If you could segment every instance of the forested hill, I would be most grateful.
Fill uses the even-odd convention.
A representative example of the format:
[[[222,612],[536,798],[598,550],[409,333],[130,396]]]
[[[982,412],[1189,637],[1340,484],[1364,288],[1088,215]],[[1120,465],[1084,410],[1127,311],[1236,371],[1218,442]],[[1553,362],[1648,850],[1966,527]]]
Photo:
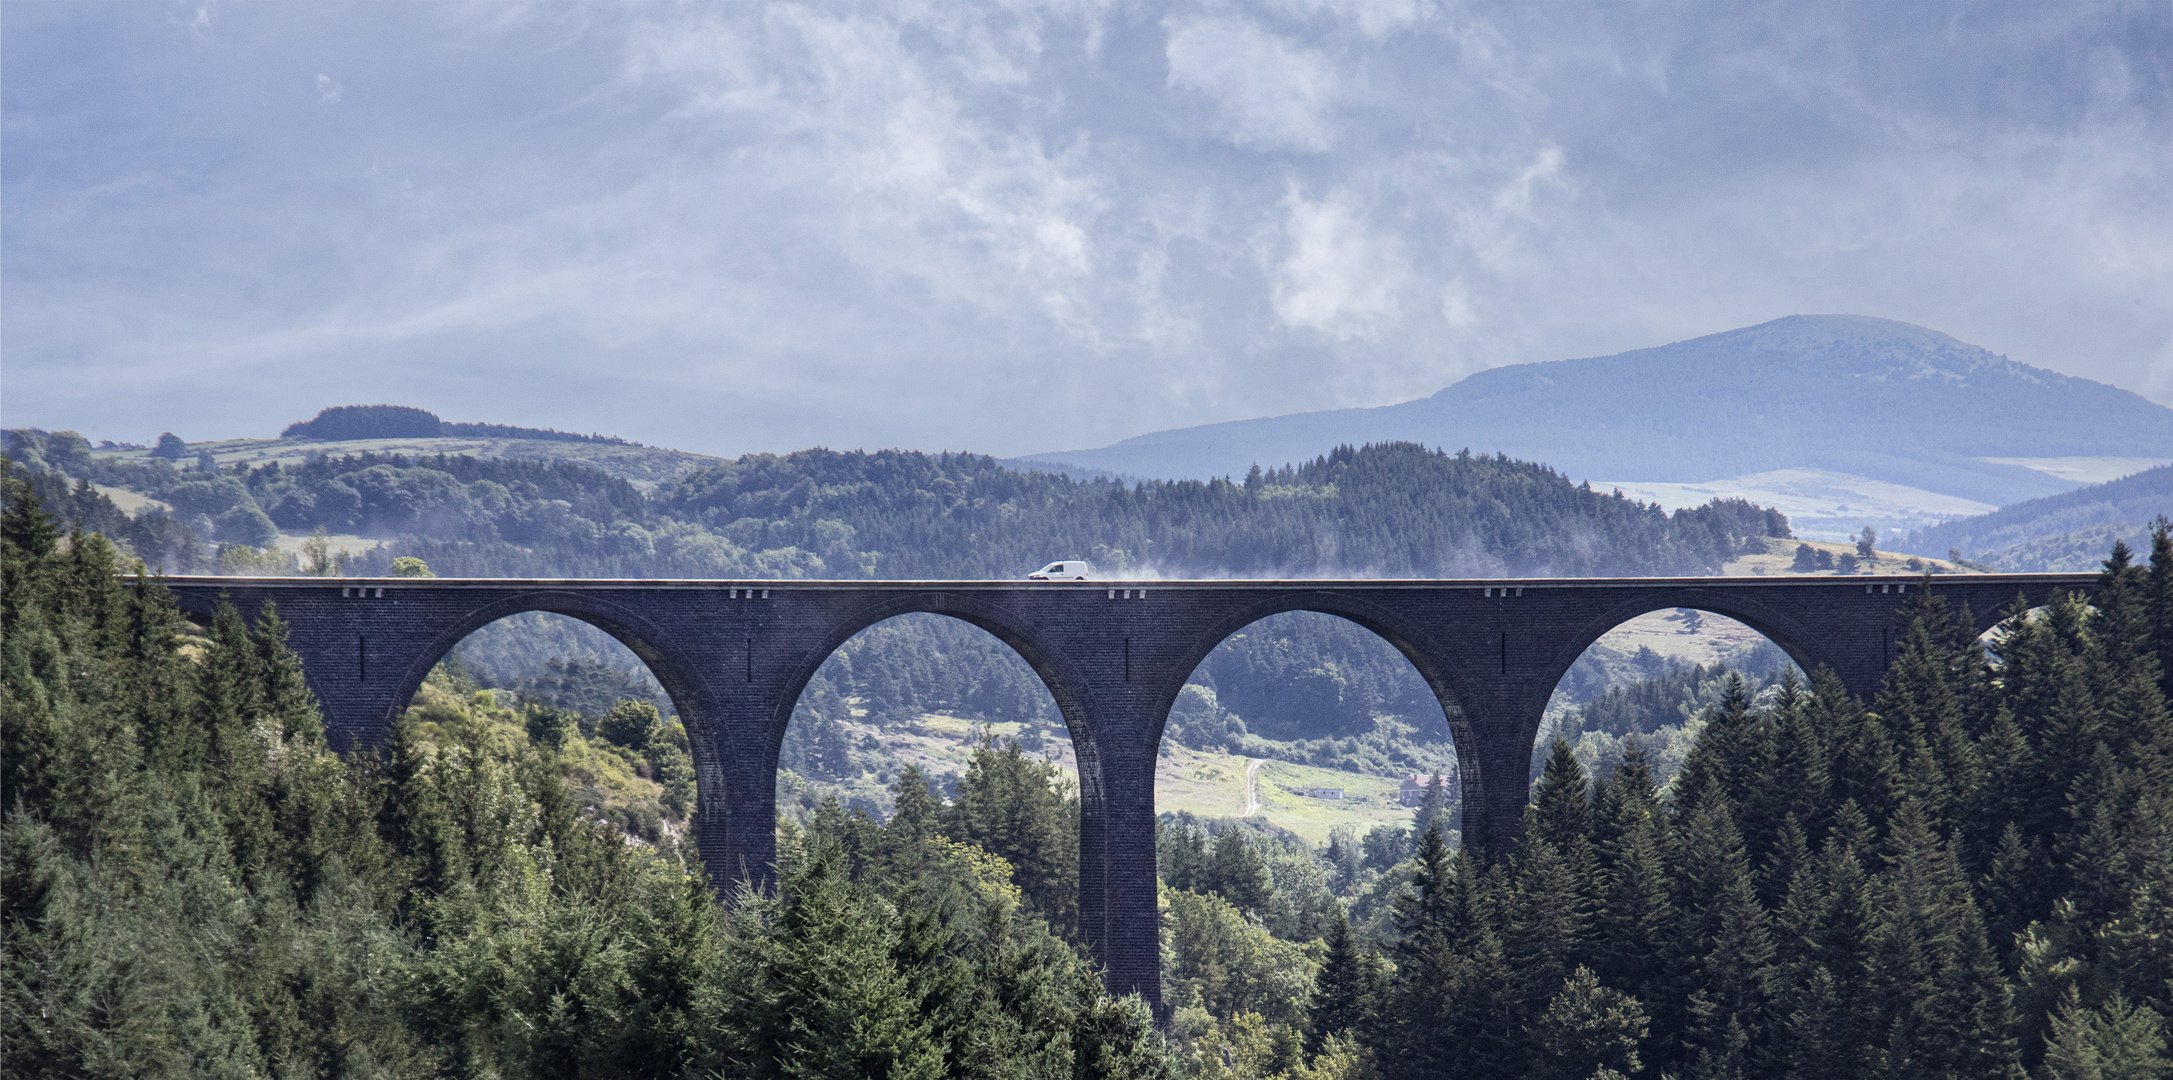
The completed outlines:
[[[687,477],[661,500],[665,511],[754,540],[759,521],[761,547],[822,545],[825,521],[843,523],[876,553],[882,577],[1008,577],[1052,558],[1089,558],[1111,571],[1268,576],[1346,575],[1365,576],[1590,575],[1710,571],[1738,553],[1747,537],[1787,536],[1786,518],[1739,501],[1676,513],[1588,490],[1543,466],[1497,458],[1450,455],[1407,443],[1340,449],[1305,464],[1251,475],[1243,483],[1183,481],[1129,485],[1013,471],[984,456],[884,452],[871,455],[808,451],[784,457],[753,457]]]
[[[10,445],[39,451],[46,490],[57,497],[68,477],[141,493],[163,503],[212,543],[253,549],[316,530],[388,540],[348,572],[382,572],[398,556],[415,555],[447,575],[918,578],[1012,578],[1060,557],[1090,559],[1103,574],[1150,576],[1586,576],[1717,573],[1727,560],[1790,533],[1784,516],[1737,499],[1674,512],[1575,484],[1544,465],[1395,444],[1338,448],[1309,462],[1229,480],[1124,483],[1014,470],[979,455],[808,450],[786,455],[750,455],[644,494],[622,480],[569,463],[365,454],[206,471],[156,462],[117,463],[65,452],[63,432],[33,446],[34,434],[11,432]],[[104,500],[90,492],[52,503],[81,518]],[[169,555],[168,571],[196,570],[185,555]]]
[[[2042,557],[2061,547],[2064,538],[2077,535],[2093,556],[2117,538],[2139,548],[2150,521],[2173,512],[2173,464],[2144,470],[2109,482],[2006,506],[1987,514],[1942,523],[1906,536],[1901,546],[1910,551],[1941,556],[1954,549],[2005,570],[2050,570],[2056,560]],[[2059,564],[2058,569],[2089,568],[2090,562]]]

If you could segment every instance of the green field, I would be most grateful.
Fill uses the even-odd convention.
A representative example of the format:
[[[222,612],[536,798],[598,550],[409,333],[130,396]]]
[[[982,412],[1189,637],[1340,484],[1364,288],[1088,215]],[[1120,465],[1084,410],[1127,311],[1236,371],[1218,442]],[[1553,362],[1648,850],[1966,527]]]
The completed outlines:
[[[1348,826],[1360,835],[1379,824],[1408,825],[1414,812],[1399,803],[1400,778],[1385,778],[1272,761],[1264,764],[1259,777],[1259,796],[1268,822],[1318,843],[1325,843],[1332,829]],[[1303,788],[1343,788],[1344,800],[1323,800],[1298,793]]]
[[[1399,778],[1371,776],[1263,759],[1256,778],[1257,817],[1323,845],[1335,828],[1348,827],[1361,834],[1379,824],[1407,825],[1413,812],[1398,802]],[[1155,792],[1156,812],[1182,811],[1203,818],[1237,818],[1245,815],[1247,804],[1246,772],[1253,759],[1227,753],[1200,751],[1169,744],[1157,761]],[[919,716],[912,728],[884,730],[856,719],[843,725],[856,746],[871,736],[882,746],[884,755],[919,767],[931,778],[963,772],[982,731],[1002,740],[1017,737],[1022,726],[1014,723],[984,724],[949,715],[930,713]],[[1055,763],[1075,785],[1077,758],[1068,738],[1051,738],[1038,753]],[[840,785],[849,792],[877,797],[881,786],[873,774]],[[1320,799],[1300,794],[1305,788],[1342,788],[1347,796],[1341,800]]]

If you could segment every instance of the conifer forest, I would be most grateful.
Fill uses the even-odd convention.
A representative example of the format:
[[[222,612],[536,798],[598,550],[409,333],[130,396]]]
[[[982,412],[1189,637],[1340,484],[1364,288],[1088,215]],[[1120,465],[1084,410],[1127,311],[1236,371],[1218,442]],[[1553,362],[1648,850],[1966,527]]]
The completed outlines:
[[[2173,1080],[2173,0],[0,0],[0,1080]]]
[[[1405,824],[1313,842],[1253,820],[1164,813],[1160,826],[1164,1012],[1106,994],[1077,928],[1077,794],[1048,756],[983,732],[958,776],[895,766],[878,801],[818,789],[781,822],[777,887],[715,897],[685,836],[693,799],[684,733],[641,678],[573,663],[528,664],[521,687],[457,658],[432,673],[387,747],[343,759],[331,753],[276,614],[191,626],[138,561],[195,540],[102,508],[96,491],[10,468],[0,529],[0,875],[0,1048],[11,1076],[1563,1078],[2166,1077],[2173,976],[2173,534],[2161,520],[2147,554],[2109,551],[2096,595],[2007,613],[1992,634],[1920,589],[1886,684],[1871,701],[1784,665],[1649,669],[1640,682],[1586,695],[1539,763],[1522,843],[1490,858],[1457,847],[1454,801],[1438,779]],[[1102,551],[1258,567],[1371,563],[1388,573],[1442,574],[1438,550],[1519,573],[1583,552],[1577,572],[1690,572],[1787,526],[1745,505],[1667,516],[1514,462],[1391,450],[1351,451],[1238,484],[1153,487],[1064,481],[1063,513],[1107,518]],[[1066,526],[972,500],[1048,498],[1057,480],[920,455],[911,486],[868,477],[881,456],[754,460],[658,494],[551,492],[552,473],[484,475],[501,464],[430,463],[469,498],[505,496],[466,540],[431,542],[417,530],[369,559],[486,560],[493,573],[589,542],[595,565],[662,573],[681,552],[881,576],[1002,571],[1054,557]],[[1355,661],[1338,670],[1345,718],[1330,722],[1242,690],[1255,675],[1294,685],[1351,649],[1300,627],[1210,661],[1170,740],[1407,768],[1412,687]],[[298,471],[185,479],[228,501],[209,527],[251,529],[249,508],[291,530],[382,505],[354,480],[422,466],[330,461]],[[969,678],[942,639],[920,632],[886,648],[930,659],[885,701],[949,700],[993,718],[1042,709],[1033,687],[992,666]],[[901,677],[850,651],[808,691],[797,761],[811,776],[870,751],[823,731],[822,715]],[[1374,467],[1466,478],[1495,502],[1361,505]],[[1583,521],[1608,543],[1565,541]],[[779,480],[775,469],[846,471]]]

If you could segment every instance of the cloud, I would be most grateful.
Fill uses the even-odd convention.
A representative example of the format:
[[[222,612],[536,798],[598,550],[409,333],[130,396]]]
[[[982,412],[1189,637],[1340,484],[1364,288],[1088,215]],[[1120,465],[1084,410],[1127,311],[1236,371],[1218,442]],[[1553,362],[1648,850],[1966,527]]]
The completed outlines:
[[[1332,113],[1341,83],[1328,58],[1268,32],[1244,17],[1214,16],[1166,19],[1169,86],[1200,92],[1212,100],[1219,110],[1223,134],[1235,144],[1319,152],[1326,150],[1336,141]]]
[[[1432,18],[1433,5],[1422,0],[1280,0],[1271,7],[1294,15],[1335,19],[1354,25],[1365,37],[1377,40]]]
[[[205,434],[267,434],[339,397],[413,400],[446,414],[592,430],[713,451],[894,444],[1013,453],[1102,444],[1155,428],[1421,396],[1487,365],[1617,352],[1807,311],[1850,311],[1916,321],[2025,361],[2173,398],[2173,25],[2173,11],[2080,5],[1513,4],[1503,0],[1178,0],[1150,9],[1095,0],[763,0],[709,7],[654,0],[558,5],[448,0],[391,7],[245,7],[146,9],[97,5],[0,5],[0,36],[17,62],[0,65],[10,115],[0,270],[0,345],[8,356],[5,422],[90,427],[138,438],[189,423]],[[336,71],[316,77],[318,109],[261,90],[264,73]]]
[[[1397,238],[1369,227],[1351,192],[1339,190],[1318,201],[1308,201],[1294,188],[1287,197],[1284,242],[1274,270],[1272,295],[1275,311],[1284,323],[1343,340],[1375,338],[1401,314],[1400,296],[1411,276]]]
[[[1094,234],[1100,199],[1078,144],[1055,145],[1034,130],[991,124],[975,115],[975,94],[1013,89],[1039,46],[1030,31],[994,36],[984,26],[777,5],[755,18],[698,25],[659,23],[638,30],[634,80],[684,90],[691,97],[672,125],[694,139],[708,138],[718,126],[760,138],[749,180],[761,186],[789,186],[791,199],[818,193],[835,212],[810,223],[830,248],[872,273],[913,281],[947,302],[1000,309],[1027,303],[1078,334],[1094,336],[1075,289],[1097,270]],[[914,49],[911,36],[933,36],[939,50]]]

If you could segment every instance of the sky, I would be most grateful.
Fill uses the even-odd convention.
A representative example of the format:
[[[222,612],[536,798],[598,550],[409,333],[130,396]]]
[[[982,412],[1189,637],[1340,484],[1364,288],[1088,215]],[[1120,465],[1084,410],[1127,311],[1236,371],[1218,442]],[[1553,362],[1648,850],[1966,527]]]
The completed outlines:
[[[2173,3],[1441,2],[657,3],[641,2],[184,3],[12,0],[0,8],[0,421],[122,441],[266,437],[328,405],[387,402],[425,407],[447,419],[555,427],[710,453],[892,447],[1016,454],[1097,446],[1154,429],[1421,397],[1488,366],[1617,353],[1803,313],[1849,312],[1914,322],[2030,363],[2173,402]]]

